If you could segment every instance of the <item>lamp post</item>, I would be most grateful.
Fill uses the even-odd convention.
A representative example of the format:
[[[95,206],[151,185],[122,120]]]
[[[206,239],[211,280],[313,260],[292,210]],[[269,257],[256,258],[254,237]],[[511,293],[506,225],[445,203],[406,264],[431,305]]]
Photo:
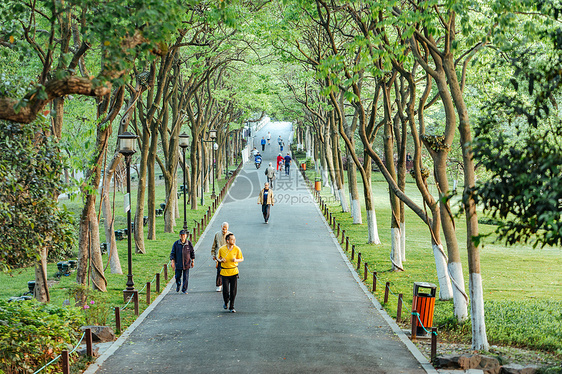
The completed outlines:
[[[132,234],[131,229],[131,219],[130,186],[130,160],[133,154],[136,152],[135,147],[136,140],[138,136],[129,132],[126,132],[118,136],[119,142],[119,152],[124,155],[126,163],[127,177],[127,192],[125,200],[125,210],[127,211],[128,247],[128,271],[126,288],[123,292],[124,299],[126,302],[128,298],[138,292],[134,287],[132,268],[132,261],[131,238]]]
[[[205,162],[205,157],[202,157],[203,164],[201,182],[201,205],[204,205],[204,185],[205,167],[206,169]],[[202,145],[202,149],[204,143],[213,143],[216,138],[217,130],[213,129],[209,129],[209,138],[212,140],[207,140],[201,139]],[[216,197],[214,189],[214,175],[213,177],[213,191],[211,197],[212,198],[214,199]],[[214,147],[213,149],[213,162],[214,160]]]
[[[183,229],[186,230],[188,229],[187,225],[186,208],[186,162],[185,155],[186,149],[189,144],[189,135],[184,133],[179,136],[179,145],[182,149],[183,157],[182,167],[183,165],[183,204],[184,222]]]

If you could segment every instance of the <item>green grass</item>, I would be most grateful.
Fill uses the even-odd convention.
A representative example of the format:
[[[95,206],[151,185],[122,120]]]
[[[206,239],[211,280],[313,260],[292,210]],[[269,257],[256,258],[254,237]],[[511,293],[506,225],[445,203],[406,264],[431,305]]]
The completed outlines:
[[[487,334],[490,345],[505,345],[553,352],[562,358],[562,250],[558,248],[533,249],[532,246],[522,245],[507,247],[500,243],[494,243],[490,237],[485,241],[480,253],[481,271],[483,282]],[[398,294],[403,293],[404,306],[401,319],[408,320],[412,302],[413,283],[423,281],[438,284],[428,228],[410,209],[406,208],[406,258],[404,272],[391,272],[390,251],[390,210],[388,186],[380,173],[373,173],[373,195],[379,235],[382,245],[367,244],[366,224],[354,225],[349,213],[342,213],[339,203],[334,200],[329,187],[322,188],[321,195],[350,241],[348,256],[351,257],[351,244],[355,245],[355,251],[361,253],[363,262],[368,262],[369,273],[366,284],[372,290],[372,272],[377,270],[377,289],[374,295],[383,304],[385,283],[390,282],[391,293],[388,303],[383,305],[390,316],[396,317]],[[436,300],[433,326],[439,327],[441,338],[455,342],[470,343],[471,339],[470,321],[458,325],[453,319],[453,302]],[[457,234],[462,260],[466,291],[468,293],[468,270],[466,246],[466,233],[464,216],[460,215],[456,220]],[[413,183],[407,183],[406,191],[417,203],[421,202],[421,198]],[[479,224],[480,233],[492,233],[496,227],[491,225]],[[309,165],[307,175],[311,181],[317,176]],[[363,201],[362,184],[359,176],[360,196]],[[366,215],[363,203],[362,217],[365,221]],[[363,278],[363,263],[358,273]],[[357,267],[357,256],[353,262]]]

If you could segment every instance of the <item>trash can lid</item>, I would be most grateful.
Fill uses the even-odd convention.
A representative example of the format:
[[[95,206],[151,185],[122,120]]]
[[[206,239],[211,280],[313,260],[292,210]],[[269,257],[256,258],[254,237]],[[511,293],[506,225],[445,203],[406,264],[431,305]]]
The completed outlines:
[[[427,288],[436,289],[437,287],[436,285],[428,282],[414,282],[414,286],[425,288]]]

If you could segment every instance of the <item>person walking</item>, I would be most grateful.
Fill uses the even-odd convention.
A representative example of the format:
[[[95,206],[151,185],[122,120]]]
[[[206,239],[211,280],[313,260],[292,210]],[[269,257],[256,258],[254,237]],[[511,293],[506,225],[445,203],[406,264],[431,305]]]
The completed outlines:
[[[281,135],[279,135],[278,139],[277,139],[279,147],[281,147],[282,141]],[[282,152],[282,149],[281,150]]]
[[[187,238],[187,230],[180,230],[180,239],[173,244],[171,254],[170,252],[171,267],[175,270],[176,288],[176,292],[179,292],[181,286],[182,293],[187,294],[189,275],[189,269],[193,267],[195,257],[193,245]]]
[[[221,226],[221,230],[216,232],[214,237],[212,246],[211,250],[211,254],[214,261],[216,261],[216,267],[217,271],[216,276],[216,291],[221,292],[223,287],[222,286],[222,278],[220,274],[221,270],[221,263],[217,259],[217,253],[218,249],[226,244],[226,236],[232,232],[228,231],[229,225],[227,222],[223,222]]]
[[[284,157],[285,173],[287,175],[289,175],[290,171],[290,166],[292,159],[290,155],[290,153],[286,153],[288,154]]]
[[[268,167],[265,172],[265,174],[267,178],[267,180],[270,184],[273,189],[273,183],[275,179],[275,176],[276,172],[272,165],[272,163],[270,162]]]
[[[239,247],[235,245],[236,239],[233,233],[228,233],[226,236],[226,245],[219,247],[218,260],[221,264],[221,273],[223,288],[223,302],[224,300],[223,309],[229,309],[231,313],[236,313],[234,306],[237,290],[237,282],[239,275],[238,263],[244,261],[242,253]]]
[[[265,151],[265,147],[266,143],[265,137],[262,137],[261,141],[262,151],[262,152]]]
[[[268,132],[267,137],[267,145],[271,145],[270,144],[271,135],[270,132]]]
[[[274,205],[274,200],[273,191],[269,188],[269,184],[270,183],[266,182],[258,197],[258,204],[261,204],[262,208],[262,212],[266,225],[269,219],[270,213],[270,207]]]
[[[281,153],[279,153],[277,157],[277,171],[282,170],[283,165],[284,161],[283,157]]]

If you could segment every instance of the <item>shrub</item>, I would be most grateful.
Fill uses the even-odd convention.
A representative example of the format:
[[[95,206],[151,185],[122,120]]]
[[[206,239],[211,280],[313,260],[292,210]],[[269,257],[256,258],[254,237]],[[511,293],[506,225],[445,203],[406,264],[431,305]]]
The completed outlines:
[[[0,300],[0,372],[11,373],[32,373],[39,368],[57,356],[62,350],[72,349],[74,344],[78,341],[81,333],[80,328],[83,321],[83,313],[76,307],[60,307],[42,304],[34,300],[10,303]],[[59,370],[59,365],[51,365],[43,371],[47,373]]]

